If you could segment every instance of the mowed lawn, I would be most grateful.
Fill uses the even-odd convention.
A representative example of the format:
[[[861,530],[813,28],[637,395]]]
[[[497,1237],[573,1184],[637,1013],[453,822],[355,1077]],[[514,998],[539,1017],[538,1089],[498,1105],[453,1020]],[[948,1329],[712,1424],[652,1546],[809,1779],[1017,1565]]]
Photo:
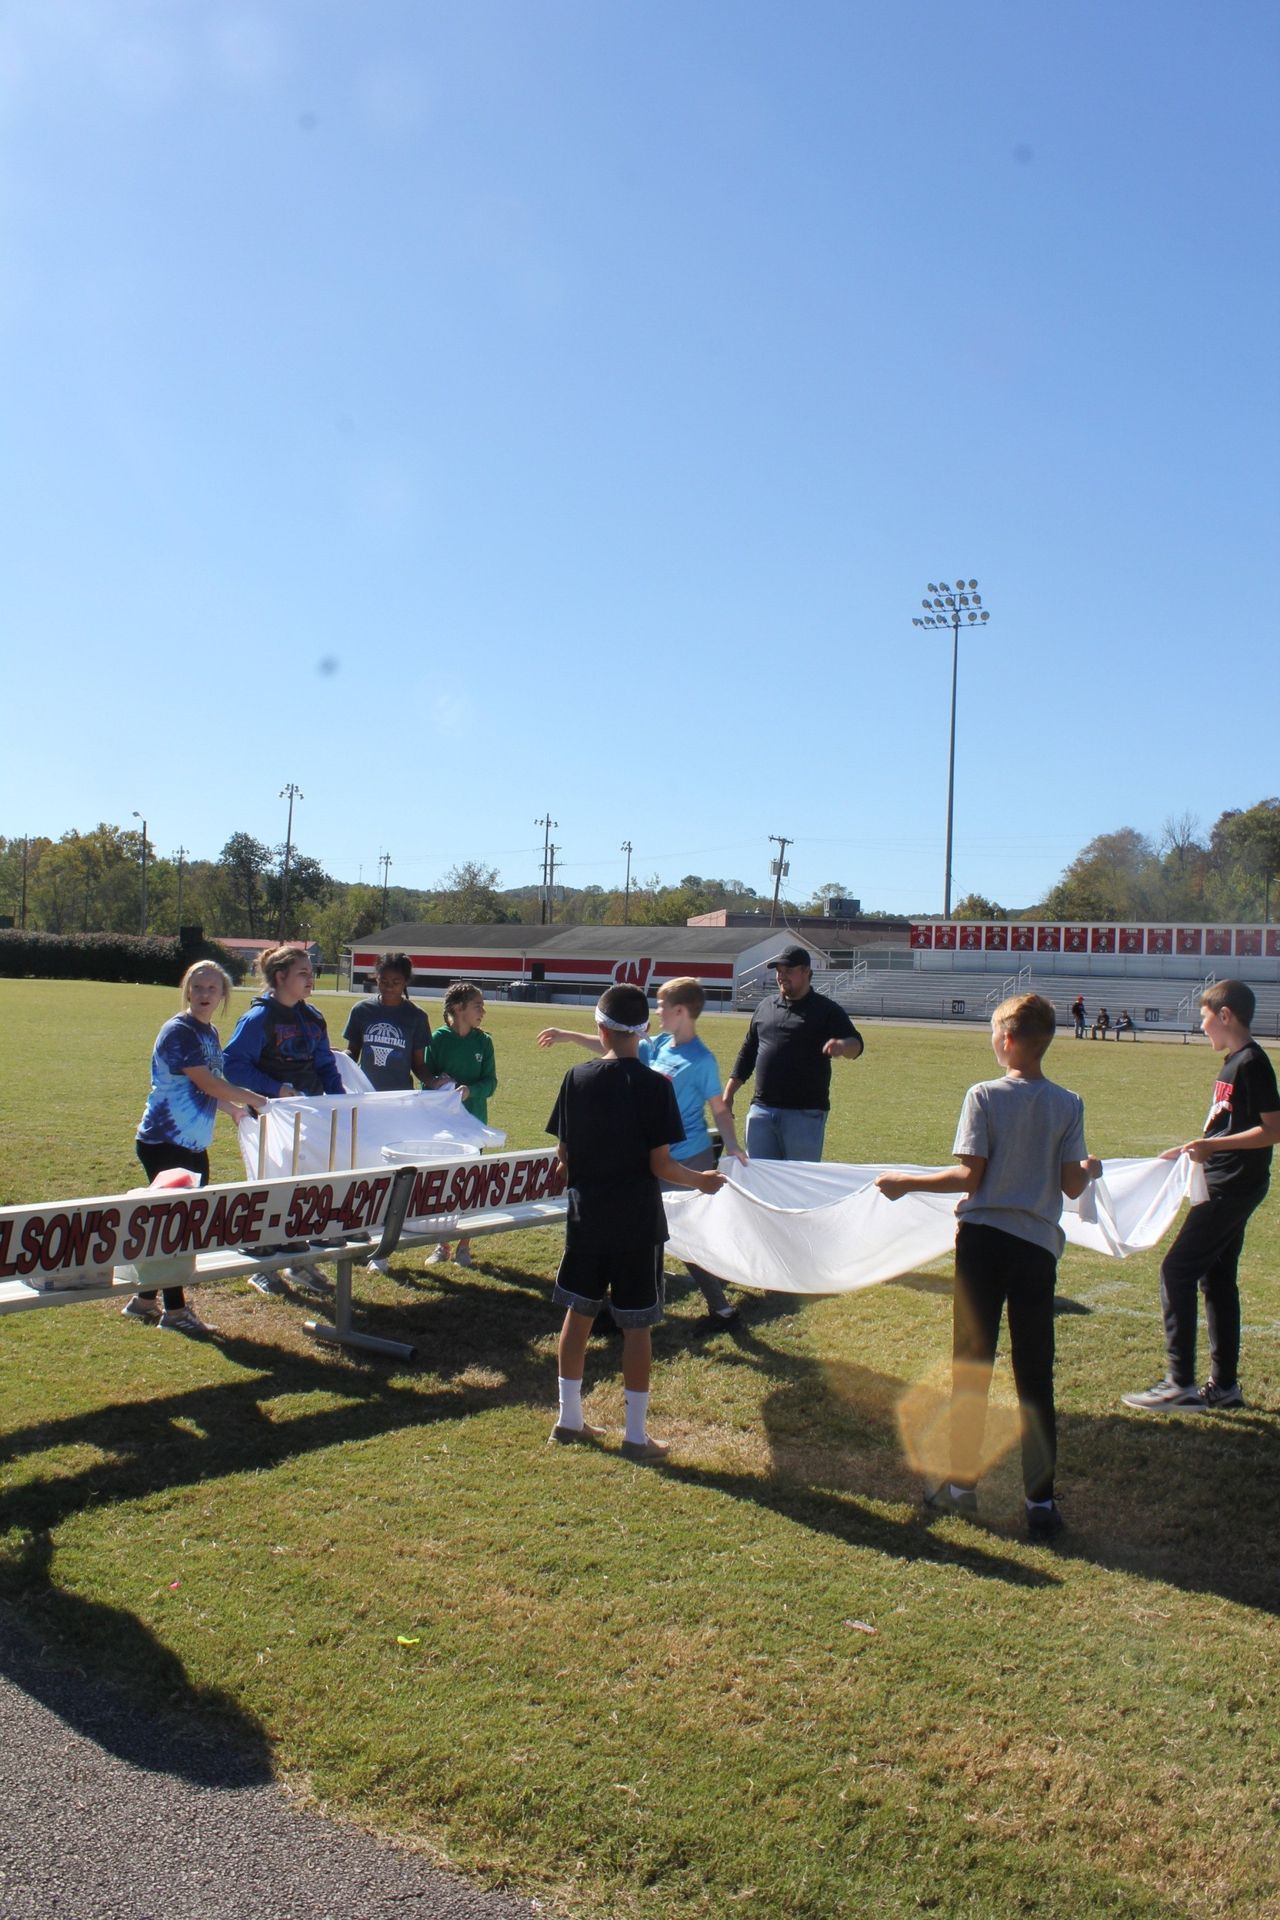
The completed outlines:
[[[33,1619],[53,1657],[181,1714],[170,1796],[198,1766],[201,1729],[216,1715],[309,1800],[584,1920],[917,1914],[1280,1915],[1280,1583],[1280,1235],[1274,1198],[1253,1221],[1243,1269],[1245,1413],[1176,1421],[1129,1414],[1119,1396],[1162,1372],[1155,1255],[1120,1264],[1069,1251],[1060,1272],[1061,1497],[1071,1528],[1056,1551],[1024,1540],[1016,1456],[1006,1454],[985,1484],[983,1525],[925,1517],[899,1426],[899,1402],[945,1384],[950,1305],[947,1267],[806,1307],[752,1295],[739,1333],[702,1345],[692,1331],[702,1301],[679,1287],[657,1340],[653,1427],[674,1443],[668,1470],[635,1469],[614,1453],[547,1447],[554,1409],[553,1233],[481,1243],[479,1270],[425,1269],[418,1255],[358,1284],[366,1325],[418,1343],[420,1364],[396,1369],[313,1347],[297,1300],[262,1300],[238,1283],[199,1296],[218,1337],[198,1343],[129,1323],[105,1305],[0,1320],[0,1591]],[[153,1037],[175,995],[143,987],[0,982],[0,1201],[70,1197],[135,1184],[132,1148]],[[837,1064],[829,1159],[945,1162],[963,1088],[994,1070],[983,1033],[871,1026],[864,1060]],[[1049,1071],[1085,1095],[1093,1151],[1145,1155],[1198,1130],[1214,1068],[1206,1045],[1095,1045],[1064,1036]],[[515,1146],[537,1144],[569,1051],[535,1049],[546,1009],[493,1006],[500,1086],[491,1114]],[[617,1347],[592,1342],[587,1416],[621,1424]],[[702,1029],[727,1068],[744,1022],[717,1017]],[[221,1177],[241,1172],[228,1128],[215,1151]],[[319,1000],[336,1035],[349,1003]],[[1003,1361],[995,1398],[1012,1402]]]

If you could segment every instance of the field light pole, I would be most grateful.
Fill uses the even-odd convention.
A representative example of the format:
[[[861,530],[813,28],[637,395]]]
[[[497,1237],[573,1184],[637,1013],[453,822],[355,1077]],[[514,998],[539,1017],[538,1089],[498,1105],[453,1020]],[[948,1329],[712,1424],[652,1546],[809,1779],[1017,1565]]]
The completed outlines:
[[[620,850],[626,854],[626,876],[624,892],[624,925],[629,925],[629,901],[631,870],[631,858],[634,847],[629,839],[622,843]]]
[[[390,853],[381,853],[378,863],[382,870],[383,881],[382,888],[382,906],[381,911],[383,926],[386,927],[388,908],[389,868],[392,863]]]
[[[957,580],[953,589],[944,582],[927,584],[931,599],[922,600],[923,616],[912,617],[916,628],[943,629],[950,627],[952,635],[952,662],[943,918],[949,920],[951,912],[955,752],[958,663],[958,638],[961,627],[984,627],[991,616],[983,606],[976,579]]]
[[[296,783],[290,783],[280,792],[279,797],[288,799],[288,810],[286,844],[282,880],[281,903],[278,930],[278,941],[284,942],[287,921],[288,895],[292,848],[292,817],[294,801],[305,797]]]
[[[141,873],[141,891],[140,934],[145,936],[147,924],[147,821],[138,810],[133,810],[133,817],[140,819],[142,824]]]
[[[189,851],[181,844],[176,851],[175,857],[177,865],[177,890],[176,917],[178,930],[180,935],[182,922],[182,901],[184,861]]]

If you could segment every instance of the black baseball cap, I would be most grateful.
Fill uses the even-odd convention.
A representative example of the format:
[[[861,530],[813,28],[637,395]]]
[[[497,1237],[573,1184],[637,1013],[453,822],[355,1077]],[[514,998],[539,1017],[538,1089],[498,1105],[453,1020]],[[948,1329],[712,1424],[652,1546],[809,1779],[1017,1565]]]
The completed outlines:
[[[764,963],[768,968],[787,967],[803,967],[812,970],[812,957],[809,951],[798,945],[793,945],[782,950]]]

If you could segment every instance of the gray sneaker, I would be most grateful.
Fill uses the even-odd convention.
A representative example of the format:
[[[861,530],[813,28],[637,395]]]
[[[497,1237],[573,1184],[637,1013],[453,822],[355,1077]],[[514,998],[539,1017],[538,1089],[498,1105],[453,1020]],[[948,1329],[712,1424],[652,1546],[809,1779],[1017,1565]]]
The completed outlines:
[[[281,1277],[286,1280],[299,1291],[312,1296],[326,1296],[330,1290],[326,1277],[316,1266],[308,1263],[295,1265],[281,1270]]]
[[[1138,1410],[1150,1411],[1197,1412],[1205,1410],[1206,1404],[1198,1387],[1194,1385],[1180,1385],[1166,1378],[1147,1390],[1122,1396],[1123,1403]]]
[[[158,1321],[161,1311],[156,1301],[143,1299],[140,1295],[134,1294],[121,1309],[121,1314],[125,1317],[136,1318],[144,1322],[153,1323]]]
[[[283,1286],[277,1274],[271,1270],[248,1275],[248,1285],[262,1295],[280,1295],[283,1291]]]
[[[1235,1408],[1244,1408],[1246,1404],[1239,1383],[1225,1387],[1211,1381],[1204,1384],[1199,1390],[1199,1397],[1205,1410],[1219,1410]]]

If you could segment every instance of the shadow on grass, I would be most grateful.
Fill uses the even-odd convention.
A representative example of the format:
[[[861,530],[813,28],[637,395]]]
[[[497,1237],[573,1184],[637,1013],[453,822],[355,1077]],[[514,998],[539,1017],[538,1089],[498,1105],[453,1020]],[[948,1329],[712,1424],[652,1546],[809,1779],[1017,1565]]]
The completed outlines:
[[[21,1610],[5,1608],[0,1644],[0,1673],[76,1732],[136,1768],[199,1786],[236,1789],[262,1785],[274,1777],[264,1730],[231,1696],[217,1689],[192,1686],[180,1661],[132,1614],[61,1591],[51,1581],[52,1546],[47,1534],[25,1538],[4,1566],[5,1584],[22,1593]],[[99,1674],[108,1649],[113,1683],[88,1686],[86,1668],[68,1658],[68,1649],[87,1650]],[[163,1707],[159,1718],[153,1710],[140,1715],[134,1686],[122,1683],[127,1678]],[[196,1717],[214,1716],[219,1724],[215,1734]]]
[[[361,1322],[371,1332],[416,1343],[431,1377],[397,1374],[326,1348],[295,1350],[240,1333],[218,1338],[218,1352],[239,1374],[141,1402],[113,1403],[20,1430],[2,1444],[10,1460],[49,1449],[89,1448],[98,1456],[80,1469],[10,1487],[0,1499],[0,1533],[15,1527],[42,1536],[90,1504],[143,1499],[162,1490],[265,1469],[317,1449],[496,1408],[527,1407],[546,1419],[555,1382],[547,1346],[557,1321],[546,1280],[488,1259],[481,1275],[433,1271],[433,1292],[386,1290],[362,1305]],[[694,1347],[712,1368],[747,1367],[768,1381],[761,1415],[773,1462],[765,1473],[673,1463],[666,1472],[763,1507],[828,1536],[904,1559],[947,1560],[1014,1584],[1052,1584],[1057,1576],[1004,1550],[1014,1526],[973,1529],[914,1510],[906,1520],[883,1513],[885,1504],[916,1504],[920,1485],[903,1460],[896,1411],[908,1383],[864,1366],[829,1362],[767,1337],[795,1318],[752,1304],[748,1322],[703,1344],[679,1311],[656,1332],[657,1363]],[[1266,1416],[1228,1416],[1178,1423],[1117,1414],[1062,1417],[1060,1446],[1072,1525],[1059,1552],[1271,1611],[1278,1605],[1270,1545],[1280,1531],[1280,1498],[1274,1473],[1275,1423]],[[593,1384],[617,1374],[621,1345],[595,1342],[587,1366]],[[281,1401],[295,1394],[329,1402],[273,1418]]]

